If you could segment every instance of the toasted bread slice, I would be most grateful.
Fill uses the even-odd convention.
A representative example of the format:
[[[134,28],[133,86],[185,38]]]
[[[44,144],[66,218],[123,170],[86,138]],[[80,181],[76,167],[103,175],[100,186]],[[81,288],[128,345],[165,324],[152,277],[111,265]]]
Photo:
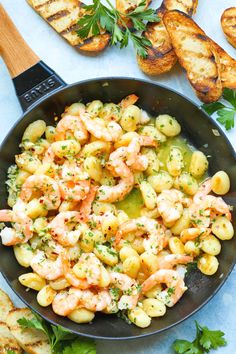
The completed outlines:
[[[28,0],[28,2],[37,13],[44,19],[65,39],[73,46],[81,51],[85,53],[97,54],[102,51],[109,45],[110,35],[106,33],[96,36],[92,36],[86,40],[81,40],[76,32],[78,19],[84,15],[85,11],[83,8],[83,3],[77,0]]]
[[[20,345],[27,353],[32,354],[51,354],[50,346],[48,340],[46,336],[42,331],[34,329],[24,329],[19,325],[18,320],[24,317],[30,320],[33,316],[32,312],[26,308],[19,309],[14,309],[9,312],[6,322],[12,334]]]
[[[220,74],[220,68],[219,57],[216,50],[211,41],[206,35],[204,31],[187,15],[177,10],[165,12],[163,20],[172,42],[173,47],[181,65],[186,71],[187,76],[199,99],[206,103],[213,102],[219,99],[222,93],[222,86]]]
[[[163,0],[161,7],[168,11],[174,10],[178,10],[183,12],[190,16],[192,16],[196,11],[198,3],[198,0]]]
[[[226,9],[223,13],[221,17],[221,25],[224,33],[228,41],[232,46],[236,48],[236,7],[233,7]]]
[[[195,13],[198,2],[198,0],[182,0],[181,2],[177,0],[164,0],[161,5],[161,7],[157,10],[157,14],[161,21],[154,23],[148,23],[147,28],[148,29],[144,32],[144,36],[149,39],[152,45],[148,50],[148,54],[146,58],[143,58],[137,55],[137,60],[140,67],[142,71],[148,75],[152,75],[153,76],[162,74],[166,72],[170,71],[177,61],[177,58],[172,46],[171,40],[163,22],[163,17],[165,12],[169,10],[174,10],[176,9],[185,12],[191,16],[194,12]]]
[[[11,300],[7,294],[3,291],[0,288],[0,322],[5,322],[8,314],[14,307],[14,306]]]
[[[124,14],[126,14],[136,9],[139,4],[140,4],[142,0],[116,0],[116,6],[117,10]],[[151,0],[145,0],[147,8],[151,1]]]
[[[221,77],[222,87],[225,88],[236,89],[236,60],[229,55],[225,50],[212,40],[211,40],[214,47],[218,54],[220,63],[220,67]]]
[[[134,11],[138,6],[142,0],[116,0],[116,9],[122,13],[123,14],[127,14],[130,12]],[[123,20],[130,29],[132,26],[132,21],[127,19],[125,16],[121,16],[123,17]],[[146,4],[146,8],[151,2],[151,0],[145,0]],[[122,27],[122,23],[119,23],[121,27]]]
[[[164,73],[170,71],[177,61],[177,57],[173,49],[171,41],[162,19],[165,10],[161,8],[162,9],[157,10],[157,14],[160,18],[160,22],[148,23],[146,30],[143,35],[152,43],[152,46],[147,48],[147,56],[145,59],[137,54],[137,61],[141,69],[144,73],[148,75],[153,76],[159,75]]]
[[[12,351],[16,354],[18,354],[23,353],[23,352],[13,335],[11,333],[8,327],[5,322],[0,322],[0,354],[7,354],[8,351]]]

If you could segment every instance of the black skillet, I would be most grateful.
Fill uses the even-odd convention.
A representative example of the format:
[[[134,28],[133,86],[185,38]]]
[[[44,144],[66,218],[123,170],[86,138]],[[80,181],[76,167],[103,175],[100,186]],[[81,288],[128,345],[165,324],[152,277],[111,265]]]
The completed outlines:
[[[81,100],[85,102],[97,99],[107,102],[118,102],[127,95],[133,93],[140,97],[138,105],[156,117],[160,113],[167,113],[177,118],[181,125],[184,136],[197,148],[209,156],[209,169],[211,175],[219,170],[225,170],[231,178],[231,190],[225,198],[229,204],[236,206],[236,174],[235,153],[223,131],[217,127],[213,120],[187,98],[163,86],[140,80],[128,78],[106,78],[86,80],[72,85],[68,85],[33,53],[19,35],[0,5],[0,48],[3,57],[13,78],[13,82],[22,107],[25,112],[11,130],[2,144],[0,154],[0,169],[1,173],[0,188],[0,209],[7,208],[7,192],[5,183],[8,167],[14,163],[14,155],[19,152],[19,145],[23,133],[28,124],[37,119],[42,119],[51,125],[55,122],[53,117],[62,113],[66,105]],[[150,327],[143,329],[128,324],[115,316],[98,314],[92,324],[78,325],[67,319],[56,315],[50,308],[41,308],[36,301],[36,292],[32,290],[28,291],[18,282],[18,276],[29,271],[19,265],[15,259],[12,248],[0,246],[0,269],[8,283],[15,292],[23,301],[28,306],[52,323],[61,325],[78,334],[89,337],[103,339],[131,339],[149,335],[163,331],[182,321],[198,310],[212,298],[223,284],[229,275],[236,261],[236,238],[222,243],[222,250],[219,259],[220,264],[217,273],[211,277],[205,276],[198,271],[194,271],[187,277],[186,281],[189,288],[177,305],[169,309],[164,317],[157,319],[153,319]],[[234,227],[236,227],[236,217],[234,209]],[[215,136],[215,130],[219,131],[219,136]],[[15,60],[12,60],[12,53],[15,53]]]

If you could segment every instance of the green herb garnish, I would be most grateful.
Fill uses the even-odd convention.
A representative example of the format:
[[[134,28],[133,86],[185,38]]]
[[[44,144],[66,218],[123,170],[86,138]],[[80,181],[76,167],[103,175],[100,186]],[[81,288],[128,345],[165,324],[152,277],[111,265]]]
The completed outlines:
[[[172,346],[176,354],[201,354],[208,353],[212,349],[217,349],[222,346],[225,346],[227,343],[224,337],[224,332],[217,330],[211,330],[204,326],[199,325],[197,321],[195,321],[196,329],[196,337],[192,343],[186,340],[179,339],[175,340]]]
[[[48,338],[52,352],[52,353],[57,354],[61,353],[62,354],[96,354],[96,346],[94,341],[90,340],[86,340],[80,339],[74,334],[70,332],[66,329],[60,326],[51,325],[44,320],[38,315],[34,314],[34,316],[31,320],[24,317],[17,321],[22,328],[32,328],[43,331]]]
[[[208,104],[203,104],[202,107],[209,115],[211,115],[216,112],[217,116],[216,120],[223,125],[227,131],[233,128],[234,126],[234,120],[236,113],[236,91],[234,90],[229,89],[225,88],[223,92],[223,103],[218,101]],[[225,105],[227,101],[229,104]]]
[[[127,14],[124,14],[119,11],[111,4],[109,0],[105,0],[108,6],[102,4],[100,0],[93,0],[92,5],[84,5],[83,7],[87,13],[82,18],[78,20],[78,25],[79,27],[77,31],[78,36],[82,39],[86,39],[90,35],[99,35],[103,31],[108,31],[111,35],[111,45],[120,44],[120,48],[127,47],[129,40],[133,42],[134,47],[139,55],[142,57],[147,57],[147,48],[152,45],[150,41],[141,34],[137,34],[133,32],[133,28],[137,31],[144,31],[146,27],[146,22],[157,22],[160,20],[153,9],[146,9],[146,4],[145,0],[140,3],[135,9]],[[132,31],[127,25],[127,21],[132,22]]]

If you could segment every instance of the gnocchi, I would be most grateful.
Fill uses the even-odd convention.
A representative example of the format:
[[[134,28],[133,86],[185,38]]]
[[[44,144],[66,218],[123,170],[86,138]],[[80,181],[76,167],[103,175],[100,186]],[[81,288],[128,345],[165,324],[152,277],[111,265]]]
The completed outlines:
[[[220,240],[231,240],[234,235],[234,231],[232,223],[224,216],[219,216],[213,221],[212,226],[212,230],[213,234],[217,236]]]
[[[228,193],[230,188],[230,181],[229,177],[225,171],[219,171],[213,175],[212,180],[212,191],[217,194],[219,195],[223,195]]]
[[[180,175],[184,167],[183,155],[182,154],[179,148],[173,147],[170,150],[169,155],[167,161],[167,167],[168,171],[171,176],[175,177]]]
[[[192,155],[189,168],[189,172],[191,173],[193,177],[198,178],[202,176],[206,171],[208,167],[208,161],[205,155],[200,151],[194,151]]]
[[[164,115],[159,115],[156,119],[156,126],[161,132],[162,133],[168,137],[173,137],[180,134],[181,128],[180,124],[178,123],[176,119],[167,114],[162,114]]]
[[[225,171],[218,171],[211,177],[207,177],[208,162],[206,157],[201,151],[197,151],[180,136],[181,127],[177,119],[167,114],[160,114],[155,120],[137,105],[138,96],[131,94],[119,103],[96,101],[86,103],[76,102],[66,107],[61,117],[54,117],[55,124],[48,125],[42,120],[35,121],[26,128],[20,145],[21,151],[15,158],[16,164],[9,168],[7,184],[9,209],[0,210],[0,222],[9,223],[1,226],[0,235],[3,245],[13,247],[16,260],[22,266],[33,270],[19,276],[19,284],[36,291],[38,304],[43,307],[51,306],[56,315],[64,316],[78,324],[89,323],[94,319],[96,311],[106,314],[126,314],[131,323],[141,328],[147,328],[151,323],[152,318],[164,316],[167,308],[175,305],[183,295],[186,289],[184,278],[186,271],[187,262],[195,261],[199,270],[208,277],[218,271],[221,247],[221,241],[229,240],[235,235],[231,219],[231,208],[219,196],[226,194],[230,189],[230,179]]]

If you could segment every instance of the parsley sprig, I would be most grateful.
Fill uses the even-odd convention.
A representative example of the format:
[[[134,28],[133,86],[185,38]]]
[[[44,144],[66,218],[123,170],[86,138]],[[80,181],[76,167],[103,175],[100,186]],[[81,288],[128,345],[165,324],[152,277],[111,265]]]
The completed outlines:
[[[192,343],[186,340],[178,339],[173,343],[173,348],[176,354],[201,354],[208,353],[212,349],[217,349],[222,346],[225,346],[227,343],[224,337],[224,332],[217,330],[210,330],[208,327],[202,326],[195,320],[196,330],[196,337]]]
[[[60,326],[51,325],[44,320],[38,315],[34,314],[34,316],[31,320],[24,317],[17,321],[22,328],[32,328],[43,331],[47,337],[49,341],[51,347],[52,353],[59,354],[59,353],[64,354],[96,354],[96,346],[94,341],[81,339],[77,336],[64,328]]]
[[[225,88],[223,92],[223,102],[219,102],[219,101],[213,103],[207,104],[203,104],[202,107],[209,115],[211,115],[216,112],[217,112],[217,121],[223,125],[224,125],[226,130],[231,130],[234,126],[234,121],[236,114],[236,90],[226,89]],[[229,104],[227,105],[224,103],[228,102]]]
[[[113,6],[109,0],[106,0],[107,6],[101,3],[101,0],[93,0],[92,5],[84,5],[85,14],[82,18],[78,20],[78,27],[77,34],[81,39],[85,39],[90,35],[97,35],[101,33],[101,30],[105,30],[111,34],[111,45],[120,44],[120,48],[127,47],[129,39],[133,42],[134,48],[141,57],[147,57],[147,48],[151,46],[151,42],[141,34],[134,33],[133,29],[137,31],[144,31],[146,27],[146,22],[157,22],[160,20],[153,9],[146,9],[146,4],[144,0],[132,11],[127,14],[122,13]],[[132,21],[132,31],[127,25],[127,21]]]

